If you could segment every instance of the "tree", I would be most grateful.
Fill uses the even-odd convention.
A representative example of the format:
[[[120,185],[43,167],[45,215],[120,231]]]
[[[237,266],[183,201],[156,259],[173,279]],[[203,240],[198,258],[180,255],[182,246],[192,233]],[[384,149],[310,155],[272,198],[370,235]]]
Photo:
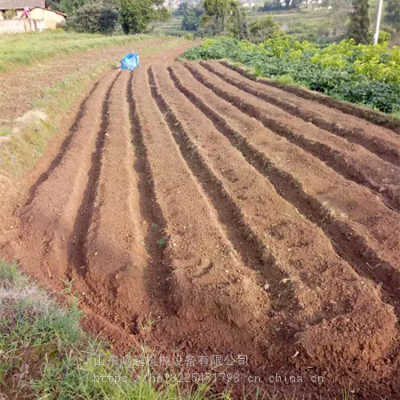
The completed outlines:
[[[171,14],[167,7],[157,7],[155,10],[153,18],[153,21],[157,21],[164,22],[168,21],[171,17]]]
[[[76,14],[77,10],[84,6],[87,2],[87,0],[50,0],[48,3],[50,7],[54,9],[62,12],[67,14],[68,16],[72,16]]]
[[[260,43],[267,39],[271,38],[275,34],[280,31],[279,26],[272,16],[273,15],[268,15],[267,17],[259,19],[253,22],[249,25],[249,29],[251,41],[256,43]]]
[[[68,26],[78,32],[110,34],[114,31],[116,23],[118,19],[118,11],[111,6],[103,4],[101,1],[97,2],[91,1],[76,11],[76,15],[68,22]]]
[[[391,25],[399,32],[400,32],[400,0],[388,0],[385,12],[385,22]]]
[[[369,44],[369,31],[370,21],[368,13],[369,7],[368,0],[353,0],[353,9],[350,14],[350,23],[347,32],[347,36],[354,39],[356,44]]]
[[[282,4],[280,0],[270,0],[266,2],[265,2],[263,6],[258,8],[258,11],[263,12],[267,12],[271,11],[278,10],[282,9]]]
[[[126,34],[132,34],[141,33],[146,31],[150,22],[160,20],[164,21],[170,18],[169,11],[162,6],[162,0],[119,0],[120,14],[120,21],[123,29]]]
[[[202,26],[211,34],[222,34],[231,33],[240,38],[245,38],[247,34],[247,20],[246,15],[240,7],[240,3],[235,0],[204,0],[203,4],[205,11],[202,18]]]
[[[201,24],[201,17],[204,11],[201,7],[197,6],[190,5],[189,3],[185,2],[186,3],[181,3],[180,7],[180,11],[183,16],[181,27],[182,30],[189,31],[197,31]]]

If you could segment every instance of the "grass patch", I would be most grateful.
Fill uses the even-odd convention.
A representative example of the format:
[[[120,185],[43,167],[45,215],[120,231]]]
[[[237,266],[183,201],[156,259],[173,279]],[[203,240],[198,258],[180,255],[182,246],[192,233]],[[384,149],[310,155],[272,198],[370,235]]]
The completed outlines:
[[[88,85],[113,66],[117,68],[118,64],[112,59],[99,62],[93,65],[91,70],[76,73],[68,76],[51,88],[44,91],[39,99],[34,102],[34,107],[43,110],[47,115],[46,121],[27,128],[22,131],[17,135],[13,135],[9,141],[0,147],[0,171],[7,175],[16,176],[21,176],[28,168],[32,167],[41,155],[45,152],[49,139],[56,133],[60,132],[63,118],[73,105],[86,89]],[[174,47],[185,42],[183,39],[179,39],[165,38],[165,43],[155,47],[149,47],[141,51],[141,55],[146,56]],[[152,39],[148,35],[147,38]]]
[[[37,62],[60,55],[67,55],[76,52],[83,52],[98,48],[131,44],[148,40],[152,36],[144,35],[126,35],[108,36],[96,34],[86,34],[71,32],[66,32],[62,30],[54,30],[56,31],[35,32],[31,32],[23,34],[5,35],[0,35],[0,72],[8,72],[13,70],[17,67],[30,65]]]
[[[3,137],[9,135],[11,133],[11,129],[9,128],[1,128],[0,131],[0,137]]]
[[[82,315],[78,308],[76,299],[72,298],[70,308],[62,308],[30,280],[19,272],[16,264],[9,264],[0,259],[0,392],[6,394],[8,398],[29,399],[56,399],[60,400],[81,399],[95,400],[166,399],[203,399],[210,390],[204,385],[194,389],[182,390],[178,384],[168,383],[157,388],[146,376],[150,371],[149,367],[133,367],[126,364],[116,366],[109,363],[99,363],[98,360],[109,360],[114,357],[107,343],[95,339],[83,332],[80,326]],[[121,382],[98,379],[96,377],[108,376],[121,377]]]

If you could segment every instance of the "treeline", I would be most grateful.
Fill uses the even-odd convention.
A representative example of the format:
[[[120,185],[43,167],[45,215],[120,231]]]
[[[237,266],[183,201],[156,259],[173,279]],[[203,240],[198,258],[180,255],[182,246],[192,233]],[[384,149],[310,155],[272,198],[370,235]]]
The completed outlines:
[[[372,37],[372,32],[373,25],[369,17],[369,0],[353,0],[352,5],[352,9],[349,16],[350,20],[347,31],[347,37],[354,39],[356,44],[367,44],[371,43]],[[400,32],[400,0],[387,0],[385,3],[384,16],[383,20],[386,25],[382,26],[384,30],[391,34],[396,32]]]
[[[196,32],[201,36],[207,36],[226,35],[240,39],[247,39],[255,43],[260,43],[268,38],[281,29],[271,16],[258,19],[250,24],[247,23],[247,16],[241,7],[239,2],[235,0],[203,0],[203,2],[195,4],[185,2],[181,4],[176,14],[183,16],[181,30]],[[352,0],[346,34],[342,38],[354,39],[355,44],[368,44],[372,42],[372,32],[373,26],[369,16],[369,0]],[[400,0],[388,0],[385,4],[383,30],[390,34],[400,32]],[[296,7],[301,0],[273,0],[270,3],[265,3],[264,7],[268,4],[272,7],[287,8]],[[334,8],[339,10],[343,4],[343,0],[325,0],[324,5],[333,4]]]
[[[119,33],[132,34],[147,32],[150,23],[156,21],[167,21],[171,16],[169,10],[163,6],[163,0],[50,0],[48,3],[51,8],[68,14],[68,20],[65,29],[70,29],[78,32],[99,33],[104,34]]]
[[[52,8],[66,13],[69,17],[66,28],[80,32],[99,33],[107,34],[120,32],[131,34],[147,32],[151,23],[158,21],[167,21],[171,16],[171,12],[164,4],[164,0],[49,0],[49,4]],[[247,39],[256,43],[262,42],[280,29],[272,17],[263,18],[249,24],[246,13],[238,0],[204,0],[196,3],[182,2],[173,15],[182,16],[181,30],[191,32],[199,36],[211,36],[226,35],[240,39]],[[353,38],[356,44],[366,44],[371,42],[372,34],[372,26],[369,16],[369,5],[368,0],[352,0],[352,6],[349,15],[350,20],[347,30],[347,38]],[[389,27],[384,29],[391,33],[400,32],[400,0],[385,0],[384,21]],[[264,8],[268,4],[274,7],[296,7],[300,0],[271,0],[264,4]],[[333,4],[335,9],[345,0],[325,0],[325,4]]]
[[[185,2],[181,4],[175,14],[177,16],[182,16],[181,30],[195,32],[200,36],[214,36],[227,35],[241,39],[248,39],[254,42],[260,42],[273,33],[278,32],[280,29],[275,20],[270,16],[260,19],[248,24],[247,20],[247,16],[239,1],[233,0],[205,0],[201,3],[191,3]]]

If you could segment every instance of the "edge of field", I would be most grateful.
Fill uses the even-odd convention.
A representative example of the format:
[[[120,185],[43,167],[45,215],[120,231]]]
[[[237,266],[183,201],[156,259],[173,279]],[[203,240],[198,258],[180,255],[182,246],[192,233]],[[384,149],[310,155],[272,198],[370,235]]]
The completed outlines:
[[[102,339],[86,333],[81,325],[86,315],[79,309],[79,301],[72,289],[72,282],[63,281],[65,288],[61,293],[52,296],[27,276],[21,273],[16,263],[11,264],[0,259],[0,393],[5,399],[17,398],[21,400],[42,399],[67,399],[78,398],[84,400],[102,399],[107,400],[202,400],[211,399],[232,400],[230,393],[215,393],[212,387],[205,384],[182,387],[181,383],[170,380],[154,381],[153,376],[162,376],[163,371],[155,370],[151,365],[137,366],[120,362],[123,358],[114,354],[111,345]],[[298,396],[285,397],[277,393],[243,393],[241,399],[300,400]],[[142,359],[156,356],[151,349],[139,344]],[[355,400],[349,390],[343,390],[341,400]]]
[[[0,40],[3,40],[4,53],[0,58],[0,73],[6,73],[17,68],[21,68],[53,58],[60,56],[70,55],[74,53],[91,51],[101,48],[106,48],[137,43],[142,42],[155,37],[156,35],[136,34],[137,35],[121,35],[109,36],[98,34],[67,32],[60,30],[52,30],[54,31],[20,33],[16,34],[6,34],[0,35]],[[46,39],[50,39],[45,47],[43,45]],[[162,39],[163,35],[157,35]]]
[[[20,177],[35,164],[38,159],[43,155],[47,147],[47,143],[56,133],[61,131],[62,126],[65,116],[79,100],[84,98],[95,81],[104,73],[111,68],[116,68],[115,60],[111,58],[110,59],[96,63],[93,67],[90,72],[81,72],[66,76],[59,82],[52,87],[44,91],[41,98],[35,103],[35,107],[31,110],[36,110],[44,112],[46,116],[46,120],[35,120],[31,123],[23,128],[18,134],[10,134],[1,138],[0,145],[0,182],[7,177]],[[148,56],[166,49],[175,47],[184,41],[181,39],[172,39],[159,46],[146,48],[141,51],[141,56]]]
[[[288,83],[284,81],[280,77],[273,79],[263,76],[257,76],[253,68],[241,63],[227,59],[217,60],[223,65],[241,74],[247,78],[257,82],[281,89],[306,99],[315,101],[341,111],[367,120],[368,121],[390,129],[400,129],[400,114],[387,114],[360,104],[353,103],[340,99],[335,98],[306,88],[297,83],[293,82]],[[208,61],[206,60],[198,60],[201,61]]]
[[[19,271],[17,264],[10,264],[0,259],[0,351],[0,394],[7,396],[0,398],[36,399],[34,398],[63,399],[135,399],[151,400],[161,398],[166,400],[181,399],[189,400],[202,399],[211,389],[204,385],[182,391],[178,383],[168,382],[159,389],[150,378],[152,371],[151,366],[135,367],[120,363],[111,363],[110,359],[117,360],[108,343],[85,333],[81,327],[83,315],[78,306],[78,300],[71,288],[71,282],[64,282],[65,288],[62,294],[65,305],[62,306],[29,278]],[[152,355],[146,349],[142,349],[143,358]],[[115,379],[96,379],[94,377],[111,377]],[[98,360],[108,360],[108,362],[98,362]]]

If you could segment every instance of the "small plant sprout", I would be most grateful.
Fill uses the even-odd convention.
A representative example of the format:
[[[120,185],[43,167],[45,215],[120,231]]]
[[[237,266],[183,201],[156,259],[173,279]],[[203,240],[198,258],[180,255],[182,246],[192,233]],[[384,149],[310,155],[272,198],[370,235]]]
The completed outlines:
[[[62,293],[70,294],[74,295],[73,290],[73,283],[74,279],[68,280],[70,281],[61,278],[61,280],[65,286],[65,287],[62,291],[64,292]]]
[[[152,326],[154,325],[156,321],[152,319],[152,317],[151,312],[150,314],[146,314],[143,320],[139,323],[139,327],[140,331],[147,331],[151,330]]]
[[[168,242],[168,238],[166,237],[164,237],[160,239],[157,243],[158,248],[160,249],[164,249],[166,246]]]

